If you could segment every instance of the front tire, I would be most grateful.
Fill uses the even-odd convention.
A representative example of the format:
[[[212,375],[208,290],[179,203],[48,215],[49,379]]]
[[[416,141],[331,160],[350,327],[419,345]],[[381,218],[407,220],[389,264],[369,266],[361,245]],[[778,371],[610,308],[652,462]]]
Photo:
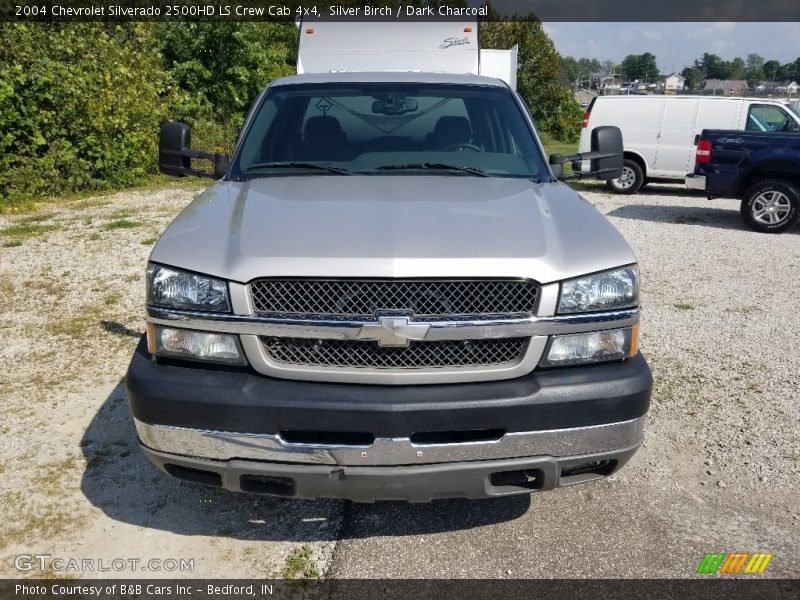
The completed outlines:
[[[779,179],[766,179],[753,185],[745,192],[740,209],[741,216],[746,225],[755,231],[766,233],[781,233],[795,227],[800,221],[800,189],[788,181]]]
[[[630,159],[624,159],[622,174],[619,178],[607,181],[606,185],[617,194],[634,194],[645,184],[645,177],[641,166],[637,161]]]

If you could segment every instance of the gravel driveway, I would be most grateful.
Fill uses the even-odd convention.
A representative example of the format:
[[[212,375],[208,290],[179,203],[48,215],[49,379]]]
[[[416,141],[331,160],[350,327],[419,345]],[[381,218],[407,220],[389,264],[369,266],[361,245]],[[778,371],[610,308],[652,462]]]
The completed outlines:
[[[122,383],[129,357],[143,328],[143,274],[147,255],[158,234],[195,193],[183,187],[131,192],[48,207],[28,216],[0,217],[0,409],[0,576],[42,576],[42,572],[16,570],[15,555],[43,553],[62,558],[137,559],[146,563],[100,574],[111,577],[314,577],[689,577],[707,551],[773,552],[766,576],[800,577],[800,294],[800,229],[776,237],[748,231],[739,220],[736,200],[708,200],[668,186],[651,186],[633,197],[608,195],[603,187],[586,187],[582,194],[611,219],[638,252],[643,282],[642,350],[653,368],[655,387],[644,447],[620,473],[601,482],[525,497],[475,502],[443,501],[422,505],[291,501],[238,495],[171,480],[159,474],[138,452]],[[152,559],[193,559],[194,571],[141,570]]]

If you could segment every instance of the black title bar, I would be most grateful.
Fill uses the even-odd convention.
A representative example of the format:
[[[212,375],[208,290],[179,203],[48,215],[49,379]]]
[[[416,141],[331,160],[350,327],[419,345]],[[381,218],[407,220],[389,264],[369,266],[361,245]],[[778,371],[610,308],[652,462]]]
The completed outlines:
[[[91,598],[97,600],[162,600],[167,598],[189,600],[266,600],[270,599],[339,600],[420,600],[430,598],[441,600],[493,600],[497,598],[534,598],[538,600],[585,600],[610,597],[616,600],[640,600],[644,598],[657,598],[665,600],[747,600],[752,599],[775,600],[796,599],[800,593],[800,583],[796,580],[773,580],[752,576],[748,579],[727,579],[716,576],[700,577],[688,580],[422,580],[202,580],[25,579],[21,580],[0,580],[0,596],[5,600],[81,600]]]
[[[484,20],[515,20],[534,18],[548,22],[604,21],[609,22],[800,22],[800,0],[733,1],[729,0],[671,0],[667,2],[651,2],[643,0],[495,0],[487,4],[481,0],[440,0],[436,2],[399,0],[288,0],[284,1],[262,0],[0,0],[0,21],[84,22],[89,21],[127,22],[136,21],[294,21],[301,17],[305,19],[380,21],[458,20],[478,18]]]

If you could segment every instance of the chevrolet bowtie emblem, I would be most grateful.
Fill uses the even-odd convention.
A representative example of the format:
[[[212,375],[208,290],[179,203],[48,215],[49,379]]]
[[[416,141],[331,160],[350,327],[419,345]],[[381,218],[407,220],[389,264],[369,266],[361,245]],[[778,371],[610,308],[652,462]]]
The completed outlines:
[[[399,317],[386,316],[378,318],[378,324],[364,324],[357,335],[357,340],[370,341],[377,341],[380,347],[408,347],[410,341],[420,341],[424,340],[431,325],[423,323],[411,323],[407,317]]]

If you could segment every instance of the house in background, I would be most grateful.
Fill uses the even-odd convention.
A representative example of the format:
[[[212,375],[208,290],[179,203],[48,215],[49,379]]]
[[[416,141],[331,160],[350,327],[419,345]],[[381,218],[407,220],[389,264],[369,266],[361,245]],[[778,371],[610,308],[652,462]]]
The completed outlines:
[[[604,95],[620,93],[619,92],[622,86],[622,81],[620,77],[612,74],[613,75],[599,75],[596,80],[597,89]]]
[[[685,90],[686,81],[685,77],[677,73],[673,72],[665,77],[663,81],[663,89],[665,94],[673,94]]]
[[[732,80],[706,79],[701,92],[714,95],[742,95],[748,93],[749,87],[745,80]]]
[[[795,96],[800,90],[800,84],[793,80],[785,80],[780,82],[770,81],[762,81],[754,88],[757,93],[770,95],[773,94]]]

